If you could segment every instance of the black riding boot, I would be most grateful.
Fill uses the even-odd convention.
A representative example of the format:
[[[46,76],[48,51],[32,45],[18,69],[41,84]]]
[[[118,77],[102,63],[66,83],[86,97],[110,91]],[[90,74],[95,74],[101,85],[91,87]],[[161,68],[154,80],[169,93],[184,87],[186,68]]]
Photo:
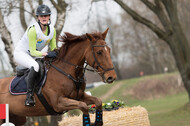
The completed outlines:
[[[34,67],[31,67],[30,71],[29,72],[27,78],[26,76],[27,90],[27,97],[25,102],[25,106],[27,106],[31,107],[35,105],[34,99],[33,94],[34,96],[34,89],[36,78],[38,71],[37,73],[34,69]]]

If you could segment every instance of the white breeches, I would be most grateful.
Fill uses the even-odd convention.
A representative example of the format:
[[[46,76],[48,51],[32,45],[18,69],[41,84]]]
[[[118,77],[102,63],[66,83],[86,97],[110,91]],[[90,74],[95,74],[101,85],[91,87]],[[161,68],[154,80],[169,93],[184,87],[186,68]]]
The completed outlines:
[[[14,54],[14,61],[20,66],[27,68],[29,68],[29,69],[33,66],[35,71],[38,72],[39,70],[39,65],[32,56],[31,56],[26,52],[21,50],[15,49]]]

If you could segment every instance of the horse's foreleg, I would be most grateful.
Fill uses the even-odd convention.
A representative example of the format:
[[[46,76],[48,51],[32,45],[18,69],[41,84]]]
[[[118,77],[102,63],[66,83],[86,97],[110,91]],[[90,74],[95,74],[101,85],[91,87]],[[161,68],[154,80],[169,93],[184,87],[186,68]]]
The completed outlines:
[[[96,113],[95,126],[102,126],[103,125],[102,112],[102,103],[101,99],[91,96],[85,93],[84,92],[84,96],[82,100],[88,105],[93,104],[97,105],[96,106]]]
[[[96,105],[96,109],[98,109],[102,110],[102,100],[99,98],[93,96],[87,95],[89,94],[84,93],[84,96],[82,100],[80,101],[84,101],[87,105],[94,104]]]
[[[74,99],[64,98],[60,98],[59,97],[58,102],[57,106],[56,104],[53,106],[55,111],[59,112],[64,111],[75,109],[80,109],[83,113],[83,126],[90,126],[90,121],[89,114],[88,112],[89,108],[85,102],[73,100]]]
[[[89,109],[86,103],[81,101],[73,100],[74,99],[64,98],[63,97],[58,99],[57,104],[54,104],[53,107],[55,111],[60,112],[71,110],[76,109],[80,109],[84,114],[88,114],[88,109]]]

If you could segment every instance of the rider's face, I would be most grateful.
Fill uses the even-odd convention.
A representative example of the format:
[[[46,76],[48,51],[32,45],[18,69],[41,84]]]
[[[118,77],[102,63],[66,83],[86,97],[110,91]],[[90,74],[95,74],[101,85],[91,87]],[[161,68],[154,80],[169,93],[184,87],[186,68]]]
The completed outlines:
[[[38,15],[38,20],[40,20],[40,23],[43,24],[47,24],[50,18],[50,15],[40,15],[39,17]]]

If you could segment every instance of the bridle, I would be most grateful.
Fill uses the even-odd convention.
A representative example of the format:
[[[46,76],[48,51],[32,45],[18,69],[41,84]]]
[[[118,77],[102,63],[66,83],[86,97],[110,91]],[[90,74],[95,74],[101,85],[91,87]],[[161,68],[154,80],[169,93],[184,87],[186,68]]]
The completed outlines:
[[[94,42],[95,44],[98,40],[98,39],[95,41],[89,41],[91,42],[91,46],[93,57],[94,57],[94,61],[92,65],[93,69],[90,69],[86,67],[89,65],[86,61],[85,63],[87,64],[85,66],[81,66],[74,64],[71,63],[62,59],[62,61],[75,67],[75,69],[79,69],[77,68],[83,69],[83,74],[81,78],[78,74],[77,77],[77,79],[76,79],[71,75],[65,72],[64,71],[53,64],[52,65],[53,59],[52,59],[48,62],[45,63],[46,65],[47,66],[51,67],[49,66],[51,66],[58,71],[63,74],[68,78],[72,80],[75,84],[78,91],[77,90],[77,94],[78,94],[81,84],[85,82],[84,78],[85,70],[93,72],[98,72],[98,68],[101,68],[103,71],[103,73],[99,75],[105,80],[104,74],[108,71],[114,70],[114,67],[106,69],[105,68],[101,66],[96,57],[94,49],[96,47],[104,47],[108,46],[106,44],[104,45],[93,45]],[[95,68],[95,64],[97,64],[96,66]],[[78,95],[77,96],[78,98]]]
[[[100,68],[103,70],[103,74],[102,72],[101,77],[105,78],[104,77],[104,74],[108,71],[114,70],[114,67],[106,69],[105,68],[101,66],[96,57],[94,50],[95,47],[106,47],[107,45],[108,44],[100,45],[93,45],[92,43],[96,43],[98,40],[98,39],[93,42],[91,41],[91,46],[92,52],[94,59],[94,63],[93,61],[92,67],[96,69],[97,71],[99,67]],[[95,68],[95,64],[97,64],[96,66]]]
[[[91,41],[91,48],[94,59],[94,61],[92,65],[92,68],[94,69],[90,69],[86,67],[90,64],[86,62],[84,63],[86,63],[85,67],[76,65],[77,64],[73,64],[69,62],[62,59],[62,61],[73,66],[75,66],[75,69],[80,68],[84,70],[83,74],[84,76],[85,70],[92,72],[94,72],[101,73],[99,72],[98,72],[98,68],[101,68],[103,71],[103,73],[99,75],[103,78],[104,78],[104,74],[108,71],[114,70],[114,67],[106,69],[105,68],[101,66],[96,57],[94,50],[95,47],[106,47],[107,45],[108,44],[100,45],[93,45],[94,42],[95,44],[98,40],[98,39],[95,41]],[[97,64],[96,66],[95,68],[95,64]]]
[[[104,74],[108,71],[114,70],[114,67],[106,69],[105,68],[101,66],[96,57],[94,49],[96,47],[106,47],[107,45],[108,44],[100,45],[93,45],[94,42],[95,44],[98,40],[98,39],[94,41],[90,41],[91,43],[91,48],[94,59],[94,61],[92,65],[90,65],[94,68],[92,69],[90,69],[86,67],[90,64],[88,62],[84,62],[87,64],[85,66],[81,66],[74,64],[71,63],[63,59],[61,60],[64,62],[75,67],[75,69],[79,68],[84,70],[84,74],[85,72],[85,70],[92,72],[96,72],[101,73],[100,72],[98,72],[98,68],[101,68],[103,71],[103,73],[99,75],[104,78]],[[94,65],[97,64],[96,66]]]

